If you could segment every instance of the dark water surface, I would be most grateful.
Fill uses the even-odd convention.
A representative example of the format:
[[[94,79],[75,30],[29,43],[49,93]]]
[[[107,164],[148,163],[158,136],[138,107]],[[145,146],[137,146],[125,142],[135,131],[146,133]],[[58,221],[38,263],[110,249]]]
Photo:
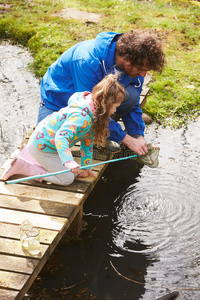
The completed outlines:
[[[89,224],[82,232],[79,240],[68,245],[63,240],[57,248],[45,273],[41,273],[32,290],[38,286],[41,298],[34,299],[89,299],[112,300],[154,300],[174,290],[179,290],[180,295],[178,299],[184,299],[196,300],[200,299],[200,250],[200,199],[199,194],[200,178],[200,120],[189,125],[187,130],[181,129],[174,131],[150,126],[147,130],[146,137],[148,141],[160,146],[159,166],[155,169],[140,165],[130,160],[110,164],[99,183],[86,202],[84,208],[84,220]],[[134,280],[144,284],[135,283],[129,280]],[[55,271],[55,265],[59,267]],[[45,296],[42,296],[42,289]]]

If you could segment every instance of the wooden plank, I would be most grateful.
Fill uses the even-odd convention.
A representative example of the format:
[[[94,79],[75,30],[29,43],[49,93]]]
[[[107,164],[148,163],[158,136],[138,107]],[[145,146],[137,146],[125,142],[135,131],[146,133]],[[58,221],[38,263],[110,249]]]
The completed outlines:
[[[151,81],[152,77],[151,75],[147,73],[145,77],[144,76],[144,81],[143,88],[145,86]]]
[[[53,243],[49,246],[47,251],[44,254],[42,258],[42,259],[39,260],[39,262],[34,270],[32,274],[28,279],[24,285],[19,292],[19,293],[16,298],[16,299],[20,300],[22,299],[24,295],[30,287],[38,274],[48,259],[50,255],[53,251],[65,232],[66,232],[68,223],[67,224],[67,225],[63,227],[57,235],[56,238]],[[78,213],[78,210],[77,210],[74,216]],[[75,208],[78,209],[77,207]]]
[[[14,273],[5,271],[0,271],[0,286],[4,288],[8,288],[16,290],[20,290],[24,285],[28,279],[29,277],[29,275],[23,274]]]
[[[96,177],[91,176],[83,178],[76,178],[77,181],[84,182],[88,182],[92,184],[96,183],[94,182],[97,181],[98,177],[98,175],[96,175]]]
[[[30,287],[38,274],[48,259],[50,255],[53,251],[61,238],[66,231],[67,230],[67,226],[64,226],[57,235],[56,238],[53,243],[49,246],[47,250],[44,254],[42,258],[43,259],[40,259],[32,274],[27,280],[24,285],[20,290],[16,298],[16,299],[20,300],[22,299],[24,295]],[[78,213],[78,210],[77,209],[76,214]],[[77,207],[75,208],[78,209]]]
[[[145,85],[145,87],[144,85],[141,93],[141,96],[146,96],[148,93],[150,89],[149,87]]]
[[[146,96],[141,96],[140,102],[140,106],[141,110],[142,110],[146,103]]]
[[[58,191],[64,191],[71,192],[80,193],[84,194],[88,189],[90,187],[90,183],[83,182],[79,182],[75,180],[71,185],[67,186],[58,185],[52,184],[45,182],[40,183],[40,182],[31,180],[33,181],[25,181],[20,183],[21,185],[28,186],[32,186],[44,188],[48,189],[52,189]],[[18,178],[20,177],[17,177],[14,179]]]
[[[29,253],[27,249],[27,248],[22,247],[21,244],[20,240],[13,240],[4,238],[0,238],[0,253],[3,254],[8,254],[18,256],[26,257],[30,257],[41,258],[44,254],[48,248],[48,246],[46,245],[41,244],[40,247],[40,251],[41,251],[38,255],[34,256],[30,254]]]
[[[39,260],[31,258],[14,256],[5,254],[0,254],[0,270],[9,271],[27,274],[32,274],[33,271],[37,265]]]
[[[140,108],[143,107],[143,104],[145,100],[145,96],[140,96]]]
[[[27,219],[32,222],[33,225],[39,228],[49,229],[58,231],[62,229],[63,226],[66,226],[69,221],[65,218],[51,216],[47,216],[34,213],[15,211],[16,210],[6,209],[0,208],[0,222],[11,224],[15,224],[20,225],[23,221]]]
[[[39,200],[33,200],[30,198],[24,197],[20,197],[8,196],[0,195],[0,207],[3,208],[7,208],[24,211],[35,212],[48,215],[55,216],[64,217],[68,218],[71,214],[74,208],[74,206],[68,203],[59,202],[55,201],[48,201],[43,199]],[[73,199],[69,201],[73,203]],[[80,198],[79,201],[80,203]]]
[[[53,243],[49,246],[48,250],[47,250],[42,258],[37,265],[32,274],[26,282],[25,284],[18,294],[15,300],[22,300],[25,294],[31,286],[37,276],[42,268],[44,266],[48,259],[51,254],[66,231],[68,227],[67,228],[68,223],[65,227],[64,225],[61,231],[57,234],[56,238]],[[78,213],[78,209],[76,206],[76,210],[74,217]],[[74,219],[74,218],[75,217],[71,218]]]
[[[18,293],[18,291],[9,290],[5,289],[0,289],[0,299],[3,300],[14,300],[16,297]]]
[[[4,182],[0,182],[0,195],[7,195],[21,197],[26,197],[28,201],[28,199],[39,199],[37,200],[43,199],[51,201],[55,201],[56,200],[58,202],[71,204],[78,205],[83,195],[79,193],[72,193],[63,191],[59,191],[52,189],[43,188],[32,186],[28,186],[28,189],[25,185],[17,184],[5,184]]]
[[[18,240],[20,239],[20,225],[5,223],[0,223],[0,237],[8,238]],[[57,231],[42,229],[40,227],[40,237],[41,243],[46,244],[51,244],[55,238],[58,233]]]

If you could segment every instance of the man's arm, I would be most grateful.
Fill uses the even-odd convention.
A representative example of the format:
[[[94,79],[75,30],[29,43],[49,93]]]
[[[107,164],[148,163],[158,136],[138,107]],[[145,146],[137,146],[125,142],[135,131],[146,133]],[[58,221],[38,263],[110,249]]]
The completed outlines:
[[[110,135],[108,139],[119,143],[119,142],[123,142],[129,149],[135,152],[139,155],[143,155],[148,152],[146,142],[143,136],[144,135],[141,135],[138,137],[137,138],[133,137],[125,132],[122,128],[121,125],[112,119],[111,119],[109,123],[109,125]],[[143,133],[143,131],[140,132]]]
[[[148,151],[146,142],[144,138],[145,123],[144,122],[142,118],[142,112],[139,106],[139,102],[138,100],[138,104],[126,115],[122,118],[127,132],[127,134],[123,140],[122,142],[130,149],[135,152],[139,155],[145,155]],[[135,137],[137,134],[137,138]]]

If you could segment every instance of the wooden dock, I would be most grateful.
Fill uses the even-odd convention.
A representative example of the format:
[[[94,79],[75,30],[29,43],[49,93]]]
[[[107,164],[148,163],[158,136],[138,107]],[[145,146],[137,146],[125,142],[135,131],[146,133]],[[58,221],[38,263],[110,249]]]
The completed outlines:
[[[92,177],[76,179],[73,184],[67,187],[60,186],[44,182],[40,183],[36,181],[25,181],[21,183],[6,185],[2,178],[3,170],[13,157],[19,150],[18,148],[4,164],[0,170],[0,299],[4,300],[22,299],[32,284],[65,233],[69,229],[76,233],[80,232],[82,224],[82,217],[83,205],[89,195],[101,177],[108,164],[104,164],[93,168],[93,171],[97,174],[96,178]],[[20,239],[20,224],[27,219],[32,222],[34,226],[40,229],[41,252],[35,256],[30,255],[27,250],[21,246]],[[94,152],[93,165],[103,160],[111,159],[113,155],[105,151],[98,153],[98,158],[94,155],[98,152]],[[76,156],[76,161],[80,164],[80,157],[79,145],[73,147],[73,155]],[[141,105],[144,103],[148,89],[145,85],[141,99]],[[15,176],[13,179],[19,178]]]
[[[33,181],[27,181],[20,184],[15,184],[7,185],[0,179],[0,299],[22,299],[25,294],[57,245],[69,227],[75,233],[79,233],[82,225],[82,214],[83,204],[101,176],[107,165],[101,165],[92,169],[98,177],[90,177],[83,179],[78,179],[71,185],[67,187]],[[27,249],[22,248],[20,241],[20,224],[26,219],[30,220],[34,225],[40,229],[41,247],[41,252],[38,256],[33,256],[28,253]],[[1,167],[0,176],[1,176],[4,169],[9,160]],[[108,153],[102,157],[109,159],[111,155]],[[93,160],[94,164],[100,162],[100,160]],[[78,163],[80,158],[75,158]]]

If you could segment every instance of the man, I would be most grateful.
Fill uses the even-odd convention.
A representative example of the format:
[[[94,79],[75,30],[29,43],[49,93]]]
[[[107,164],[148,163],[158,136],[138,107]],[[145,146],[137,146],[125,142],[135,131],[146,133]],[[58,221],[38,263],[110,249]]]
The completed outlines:
[[[114,152],[120,147],[117,143],[122,142],[131,150],[140,155],[147,153],[147,146],[144,137],[144,133],[145,125],[142,119],[142,112],[139,106],[139,102],[145,75],[150,70],[162,72],[165,62],[165,56],[162,50],[161,44],[156,36],[148,32],[134,31],[127,33],[102,32],[93,40],[84,41],[73,46],[61,55],[59,59],[50,66],[43,78],[41,82],[41,97],[42,101],[39,109],[38,122],[51,113],[58,110],[63,107],[67,106],[68,100],[72,94],[76,92],[89,91],[109,73],[117,73],[119,82],[125,87],[127,93],[127,97],[117,110],[117,115],[121,117],[125,126],[126,131],[122,130],[121,125],[111,118],[109,125],[110,135],[108,140],[116,142],[108,142],[107,146]]]

